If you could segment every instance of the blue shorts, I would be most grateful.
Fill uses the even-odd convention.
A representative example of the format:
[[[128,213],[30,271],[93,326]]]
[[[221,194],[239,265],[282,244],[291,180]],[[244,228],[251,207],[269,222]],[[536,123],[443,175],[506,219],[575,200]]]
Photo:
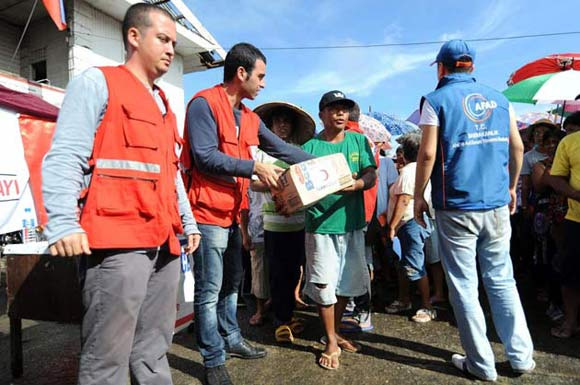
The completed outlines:
[[[344,234],[327,234],[305,233],[306,267],[305,271],[306,281],[304,291],[313,301],[320,305],[331,305],[337,302],[337,296],[346,297],[355,297],[365,294],[370,286],[370,278],[365,257],[365,243],[363,230],[357,230]]]
[[[401,243],[401,250],[402,252],[400,265],[404,270],[407,277],[410,281],[415,281],[420,279],[426,275],[425,264],[425,257],[424,250],[425,240],[429,237],[430,230],[422,227],[412,218],[399,228],[397,235]]]

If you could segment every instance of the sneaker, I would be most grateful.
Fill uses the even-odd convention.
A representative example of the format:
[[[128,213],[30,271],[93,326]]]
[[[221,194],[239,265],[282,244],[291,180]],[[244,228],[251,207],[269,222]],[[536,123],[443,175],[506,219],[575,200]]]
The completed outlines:
[[[395,300],[389,305],[385,308],[385,311],[389,314],[395,314],[411,310],[412,306],[410,302],[407,304],[405,304],[397,300]]]
[[[429,322],[437,318],[437,313],[435,309],[431,309],[423,308],[424,309],[419,309],[416,313],[411,319],[415,322],[420,323],[424,323]]]
[[[349,317],[343,320],[340,327],[340,332],[345,333],[352,333],[370,331],[374,329],[371,320],[371,313],[368,311],[361,311],[353,315],[353,317]]]
[[[533,372],[536,367],[536,364],[534,360],[532,360],[532,365],[527,369],[519,369],[513,368],[513,371],[518,374],[529,374]]]
[[[349,298],[349,300],[345,308],[343,315],[345,316],[349,316],[353,315],[356,305],[353,298]]]
[[[467,364],[466,357],[462,355],[458,354],[453,354],[451,358],[451,360],[454,366],[458,369],[464,373],[468,375],[476,378],[483,381],[495,382],[497,378],[498,377],[492,378],[487,378],[478,376],[470,372],[467,368]]]

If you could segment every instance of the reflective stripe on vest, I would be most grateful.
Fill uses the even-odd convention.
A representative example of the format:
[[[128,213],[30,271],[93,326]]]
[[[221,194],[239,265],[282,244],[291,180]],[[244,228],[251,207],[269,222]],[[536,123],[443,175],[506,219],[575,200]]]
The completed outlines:
[[[96,159],[96,167],[106,169],[117,169],[138,171],[145,172],[156,173],[160,173],[161,169],[160,165],[153,163],[148,163],[130,160],[114,159]]]

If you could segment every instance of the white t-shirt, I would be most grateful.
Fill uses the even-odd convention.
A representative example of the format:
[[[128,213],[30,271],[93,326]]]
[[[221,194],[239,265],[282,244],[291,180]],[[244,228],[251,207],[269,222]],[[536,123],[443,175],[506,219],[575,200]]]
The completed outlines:
[[[400,174],[396,181],[389,189],[389,200],[387,220],[390,224],[395,208],[395,198],[399,195],[410,195],[411,199],[406,208],[400,223],[403,224],[410,220],[414,217],[413,207],[414,203],[414,198],[413,200],[414,193],[416,169],[417,162],[413,162],[406,165],[401,169]],[[423,194],[429,206],[431,215],[433,215],[433,212],[431,202],[431,185],[429,181]]]

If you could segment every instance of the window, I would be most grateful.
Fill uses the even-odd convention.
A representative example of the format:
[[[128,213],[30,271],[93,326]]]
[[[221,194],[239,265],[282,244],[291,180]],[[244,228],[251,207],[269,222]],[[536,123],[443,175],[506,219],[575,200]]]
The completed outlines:
[[[47,78],[47,65],[46,60],[42,60],[31,64],[31,80],[37,81],[46,80]]]

